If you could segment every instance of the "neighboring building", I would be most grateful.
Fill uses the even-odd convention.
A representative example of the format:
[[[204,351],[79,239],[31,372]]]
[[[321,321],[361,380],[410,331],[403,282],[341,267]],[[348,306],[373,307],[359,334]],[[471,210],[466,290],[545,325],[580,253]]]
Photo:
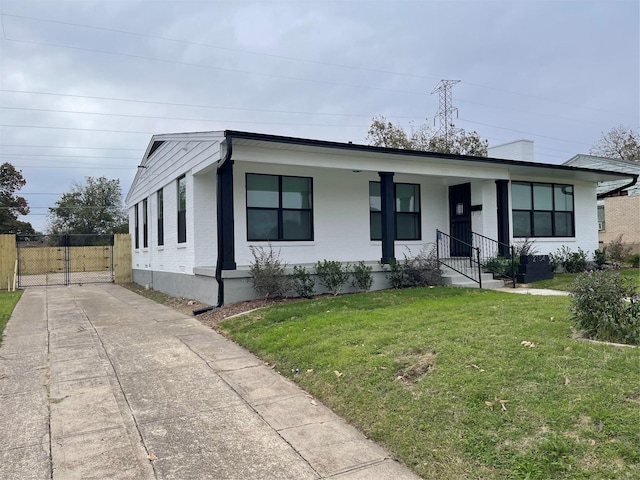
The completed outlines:
[[[596,184],[608,180],[630,181],[631,175],[494,158],[432,153],[233,131],[155,135],[151,140],[126,199],[133,239],[133,281],[175,295],[195,298],[208,303],[229,303],[254,297],[247,270],[253,259],[249,246],[272,246],[286,263],[312,265],[323,259],[353,262],[363,260],[375,266],[403,258],[409,247],[414,254],[425,244],[436,242],[436,229],[469,240],[472,231],[508,244],[526,237],[535,238],[538,251],[546,254],[564,245],[591,251],[598,247],[596,215]],[[380,273],[373,288],[388,286]]]
[[[633,253],[640,253],[640,184],[636,182],[632,186],[628,180],[613,180],[600,182],[597,187],[598,236],[600,245],[605,246],[623,234],[623,242],[631,247]],[[623,173],[636,176],[640,175],[640,162],[617,159],[611,159],[588,155],[578,154],[563,164],[566,165],[594,169],[599,169]]]

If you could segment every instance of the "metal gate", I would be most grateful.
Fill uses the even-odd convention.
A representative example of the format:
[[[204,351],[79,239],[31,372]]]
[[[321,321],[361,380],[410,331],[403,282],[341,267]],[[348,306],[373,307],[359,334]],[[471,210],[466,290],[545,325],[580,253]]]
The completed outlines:
[[[113,258],[113,235],[35,235],[17,237],[18,275],[18,287],[62,285],[93,283],[112,283],[114,279]]]

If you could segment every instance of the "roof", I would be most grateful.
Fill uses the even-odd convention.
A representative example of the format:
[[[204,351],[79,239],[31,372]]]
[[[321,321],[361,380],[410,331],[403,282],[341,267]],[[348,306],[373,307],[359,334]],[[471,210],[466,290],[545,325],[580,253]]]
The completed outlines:
[[[404,160],[420,162],[454,162],[461,167],[506,167],[512,177],[549,177],[564,181],[604,182],[616,181],[623,185],[630,183],[636,175],[621,172],[565,165],[547,164],[526,161],[422,151],[311,139],[232,130],[219,131],[174,133],[154,135],[151,139],[140,164],[144,168],[150,160],[157,148],[166,142],[186,142],[190,141],[209,142],[219,142],[224,139],[231,141],[232,147],[242,145],[263,148],[276,148],[282,150],[292,150],[336,155],[337,151],[343,152],[353,159],[361,158],[364,163],[367,159],[392,159],[399,156]],[[135,187],[139,175],[136,176],[129,192]]]
[[[573,157],[564,163],[564,165],[603,170],[624,173],[637,176],[640,175],[640,162],[636,162],[622,159],[614,159],[591,155],[579,154]],[[612,180],[599,182],[597,189],[598,196],[625,186],[628,183],[623,180]],[[636,196],[640,195],[640,185],[636,184],[626,189],[629,196]]]

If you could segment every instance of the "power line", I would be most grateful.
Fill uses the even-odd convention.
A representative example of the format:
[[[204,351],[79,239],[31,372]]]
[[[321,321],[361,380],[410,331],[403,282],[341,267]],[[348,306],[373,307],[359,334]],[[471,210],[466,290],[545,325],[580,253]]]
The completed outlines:
[[[435,76],[423,75],[358,66],[325,62],[297,57],[292,57],[261,52],[239,49],[217,45],[159,36],[119,29],[47,19],[22,15],[8,14],[2,14],[2,17],[10,17],[77,27],[110,32],[172,42],[187,45],[196,46],[252,55],[269,58],[273,58],[311,64],[356,70],[422,79],[439,79]],[[517,96],[526,97],[551,103],[576,107],[620,115],[620,113],[605,109],[559,101],[524,93],[516,92],[485,85],[462,81],[463,84]]]
[[[380,69],[319,61],[295,57],[286,56],[233,48],[209,44],[147,34],[118,29],[82,24],[18,15],[10,14],[3,14],[2,16],[19,18],[58,24],[112,32],[141,37],[178,43],[186,45],[205,47],[237,53],[249,54],[264,57],[294,61],[312,64],[357,70],[376,73],[381,73],[393,75],[427,79],[437,79],[437,77],[406,73],[389,71]]]
[[[143,115],[121,114],[97,112],[77,111],[53,109],[45,109],[21,107],[6,107],[0,106],[1,109],[33,111],[79,114],[104,116],[132,118],[153,119],[191,121],[201,121],[227,123],[235,122],[238,123],[265,124],[287,125],[298,126],[312,126],[335,127],[340,127],[349,126],[351,125],[337,124],[320,124],[298,123],[263,122],[259,121],[239,121],[231,120],[209,119],[194,118],[174,117],[170,117]],[[359,128],[363,127],[361,124]]]
[[[107,156],[109,157],[101,156],[75,155],[44,154],[17,153],[0,153],[0,156],[11,157],[44,157],[67,158],[82,158],[105,159],[113,159],[132,160],[136,160],[140,157],[123,157]]]
[[[10,147],[33,148],[55,148],[60,149],[97,150],[116,150],[139,151],[144,151],[144,149],[138,148],[128,148],[106,147],[96,147],[74,146],[67,146],[45,145],[37,145],[15,144],[0,144],[0,147]]]
[[[33,94],[38,95],[58,96],[78,98],[125,102],[132,103],[158,105],[200,108],[216,109],[240,111],[275,113],[329,116],[354,117],[361,117],[370,118],[374,115],[366,114],[349,114],[341,113],[319,112],[300,111],[265,109],[241,107],[233,107],[214,105],[193,104],[173,102],[151,101],[121,98],[71,94],[50,92],[45,92],[5,89],[0,89],[0,92]],[[394,118],[405,118],[410,119],[421,118],[421,116],[410,116],[388,115]]]
[[[158,58],[139,55],[122,53],[96,49],[43,42],[20,40],[5,38],[4,41],[29,44],[43,46],[49,46],[89,52],[94,53],[99,53],[130,58],[146,60],[185,66],[236,73],[240,73],[244,75],[255,75],[288,80],[292,80],[298,82],[304,82],[351,88],[373,90],[412,95],[421,95],[421,92],[416,92],[388,89],[363,85],[345,84],[311,78],[294,77],[283,75],[250,71],[186,62]]]

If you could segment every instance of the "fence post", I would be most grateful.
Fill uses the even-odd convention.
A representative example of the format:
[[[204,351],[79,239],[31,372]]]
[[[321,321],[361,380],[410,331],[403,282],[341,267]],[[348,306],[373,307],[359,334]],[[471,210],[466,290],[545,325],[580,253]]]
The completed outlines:
[[[13,284],[13,279],[14,275],[15,263],[17,260],[17,255],[16,236],[13,234],[2,234],[0,237],[0,290],[8,290]]]
[[[132,283],[132,262],[131,239],[130,234],[115,234],[114,237],[113,258],[114,272],[114,280],[116,284],[128,283]]]

